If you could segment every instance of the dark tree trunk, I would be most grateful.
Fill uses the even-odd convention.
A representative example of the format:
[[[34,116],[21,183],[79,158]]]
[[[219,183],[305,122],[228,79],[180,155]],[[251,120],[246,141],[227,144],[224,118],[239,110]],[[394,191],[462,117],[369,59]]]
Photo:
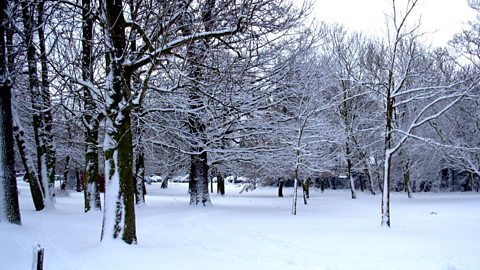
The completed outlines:
[[[101,204],[99,186],[99,175],[98,152],[97,148],[98,138],[98,125],[94,122],[90,122],[94,125],[87,128],[85,134],[85,165],[83,173],[84,189],[84,211],[87,212],[91,210],[101,210]],[[88,117],[84,116],[84,120],[88,119]]]
[[[76,191],[78,192],[82,192],[82,181],[80,176],[80,172],[79,169],[76,169],[75,173],[76,181]]]
[[[167,177],[162,181],[161,186],[162,189],[167,189],[168,187],[169,178]]]
[[[68,154],[65,159],[63,178],[63,181],[61,185],[61,189],[62,191],[66,190],[67,185],[68,181],[69,169],[70,157]]]
[[[95,101],[88,87],[84,86],[83,89],[85,113],[84,111],[83,120],[85,128],[85,160],[83,176],[85,188],[84,191],[85,198],[84,203],[84,211],[87,212],[91,210],[101,210],[101,204],[99,186],[99,169],[98,146],[98,132],[100,117],[97,112]],[[93,30],[93,14],[91,4],[91,0],[82,0],[82,79],[87,82],[93,82],[92,46]]]
[[[28,69],[29,87],[31,100],[32,114],[32,124],[36,148],[37,168],[37,178],[43,192],[44,202],[46,208],[53,208],[53,196],[50,190],[48,169],[47,162],[47,151],[42,110],[42,103],[43,105],[42,94],[40,88],[40,82],[38,78],[38,74],[36,54],[36,48],[33,42],[33,33],[35,26],[33,21],[34,7],[33,2],[21,1],[22,14],[22,18],[24,29],[24,43],[27,49],[26,55],[27,57]],[[34,173],[34,171],[30,171],[30,173]]]
[[[278,196],[279,197],[283,197],[283,194],[284,180],[282,179],[279,180]]]
[[[347,173],[350,187],[351,193],[351,197],[352,199],[356,199],[357,198],[356,194],[355,187],[354,179],[352,173],[352,166],[351,159],[349,158],[347,158]],[[347,155],[350,155],[349,150],[347,150]],[[348,144],[347,145],[347,149],[349,149]]]
[[[310,192],[309,194],[311,181],[310,177],[307,177],[307,178],[304,183],[303,187],[306,199],[307,197],[307,200],[310,196]]]
[[[361,192],[364,192],[365,188],[364,184],[364,180],[363,176],[360,175],[358,178],[359,184],[360,184],[360,188]]]
[[[27,150],[25,146],[25,142],[23,138],[24,134],[24,131],[19,129],[18,127],[14,127],[15,135],[15,140],[17,145],[24,169],[26,175],[26,179],[28,179],[29,184],[33,202],[36,210],[39,211],[45,208],[44,199],[42,187],[37,176],[36,171],[32,162],[31,157],[28,157],[26,152]]]
[[[137,151],[138,151],[135,163],[135,180],[134,178],[135,184],[135,200],[136,204],[144,204],[145,202],[145,180],[144,182],[145,176],[145,167],[144,156],[142,147],[137,147]]]
[[[17,145],[18,150],[24,169],[26,175],[26,179],[28,179],[31,194],[35,209],[39,211],[45,208],[44,199],[44,192],[41,184],[38,178],[31,154],[28,150],[25,144],[25,134],[24,130],[21,126],[16,113],[15,108],[12,108],[13,120],[13,128],[15,136],[15,141]]]
[[[217,175],[217,194],[221,194],[223,197],[225,194],[225,180],[222,173],[218,172]]]
[[[45,146],[46,168],[46,172],[48,180],[50,195],[54,197],[55,174],[56,156],[54,143],[52,130],[53,122],[51,111],[50,85],[49,78],[47,51],[45,44],[45,37],[44,30],[45,26],[44,17],[44,5],[45,1],[38,1],[38,18],[37,25],[39,49],[40,49],[41,77],[41,111],[43,131],[43,138]]]
[[[384,179],[383,186],[381,211],[382,213],[382,219],[381,223],[382,225],[386,224],[389,228],[391,226],[390,211],[390,196],[391,176],[392,148],[393,117],[394,111],[394,101],[392,96],[391,98],[391,92],[393,88],[392,71],[389,71],[389,80],[390,84],[387,90],[387,94],[386,101],[387,99],[386,116],[385,141],[385,148]]]
[[[213,183],[213,177],[211,177],[210,180],[210,192],[213,193],[214,192]]]
[[[123,66],[123,59],[126,46],[125,24],[122,1],[114,0],[107,0],[101,8],[102,17],[105,25],[107,76],[107,90],[108,100],[106,110],[107,114],[106,121],[106,130],[104,147],[105,157],[105,173],[106,181],[104,214],[101,239],[106,237],[115,239],[120,238],[128,244],[136,243],[137,239],[136,234],[135,209],[134,186],[132,179],[133,175],[133,155],[131,115],[130,91],[131,73],[126,71]]]
[[[190,187],[190,205],[200,205],[207,206],[211,205],[209,194],[208,185],[208,174],[207,155],[206,151],[199,154],[195,154],[191,155],[190,168],[189,183]]]
[[[11,91],[13,80],[10,78],[7,63],[6,44],[5,39],[7,20],[6,12],[8,1],[2,1],[0,8],[0,169],[2,173],[0,175],[0,197],[3,201],[0,201],[0,222],[5,221],[14,224],[21,225],[21,218],[18,197],[17,183],[16,181],[14,163],[14,147],[12,120]]]
[[[192,112],[188,114],[188,124],[194,145],[190,157],[190,177],[189,181],[190,193],[190,205],[211,205],[208,187],[208,164],[207,159],[208,155],[203,146],[206,142],[205,133],[206,127],[201,118],[196,113],[201,113],[203,110],[203,100],[200,94],[201,92],[197,81],[202,81],[203,74],[200,64],[207,54],[208,44],[208,40],[195,41],[187,47],[187,58],[190,68],[189,77],[193,79],[193,85],[189,90],[190,108]],[[202,19],[206,31],[212,30],[212,10],[215,4],[215,0],[207,0],[203,8]],[[184,25],[181,30],[184,35],[188,36],[194,33],[192,22],[192,17],[185,14],[182,19]],[[179,5],[188,6],[188,0]]]

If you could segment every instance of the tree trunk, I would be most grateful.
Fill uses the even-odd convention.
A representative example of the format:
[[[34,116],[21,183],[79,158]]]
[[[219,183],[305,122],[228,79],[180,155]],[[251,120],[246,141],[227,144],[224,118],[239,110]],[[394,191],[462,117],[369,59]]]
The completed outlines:
[[[410,162],[408,161],[407,160],[404,166],[403,176],[404,178],[404,189],[408,196],[408,198],[412,198],[413,197],[411,192],[410,181]]]
[[[222,173],[218,172],[217,173],[217,194],[221,194],[221,196],[224,196],[225,194],[225,181]]]
[[[387,92],[386,122],[385,137],[385,146],[384,179],[383,186],[381,211],[382,217],[381,226],[386,224],[389,228],[391,226],[390,211],[390,195],[391,173],[391,163],[393,154],[391,149],[392,145],[392,136],[393,128],[392,124],[394,111],[393,106],[394,102],[391,96],[391,89],[394,87],[391,85]],[[391,71],[390,72],[390,76],[392,76]]]
[[[61,184],[61,190],[64,191],[65,191],[67,187],[69,170],[70,157],[68,154],[65,159],[65,163],[63,177],[63,182]]]
[[[353,176],[352,175],[352,166],[351,159],[349,158],[347,158],[347,171],[349,182],[351,193],[351,197],[352,199],[356,199],[357,197],[355,189],[355,185]],[[349,147],[347,145],[347,155],[350,155],[349,151]]]
[[[306,198],[309,198],[310,192],[309,194],[310,189],[311,179],[308,177],[305,181],[304,187],[305,193]]]
[[[99,185],[99,165],[97,145],[98,143],[98,125],[95,125],[94,122],[90,122],[85,132],[85,165],[83,173],[84,189],[84,211],[88,212],[93,209],[94,210],[101,210],[101,205]],[[89,121],[88,117],[84,116],[84,121]],[[93,126],[90,124],[94,124]]]
[[[278,196],[279,197],[283,197],[283,194],[284,180],[282,179],[279,180]]]
[[[469,179],[467,187],[467,191],[473,191],[474,189],[474,174],[473,172],[469,172]]]
[[[38,1],[38,19],[37,23],[38,35],[38,40],[40,52],[41,74],[41,111],[42,121],[45,149],[45,155],[46,173],[50,192],[49,195],[53,198],[55,195],[55,176],[56,156],[52,130],[53,122],[51,111],[50,85],[48,68],[47,64],[48,62],[44,31],[45,26],[44,17],[44,5],[45,1]]]
[[[292,214],[295,215],[296,215],[297,209],[297,202],[298,186],[298,181],[296,177],[294,180],[294,188],[293,197],[292,210]]]
[[[134,189],[132,178],[132,138],[131,134],[129,112],[124,110],[122,116],[124,120],[120,125],[113,123],[114,119],[107,118],[107,132],[105,138],[105,166],[106,180],[105,197],[104,214],[102,230],[102,240],[107,237],[112,237],[116,239],[120,237],[124,241],[129,244],[136,243],[136,239]]]
[[[210,192],[213,193],[214,193],[213,177],[211,177],[210,180]],[[218,182],[218,179],[217,180]]]
[[[190,162],[190,170],[189,181],[191,189],[190,190],[190,205],[197,205],[210,206],[211,204],[208,187],[208,176],[207,153],[203,152],[199,154],[192,154]]]
[[[5,221],[14,224],[21,225],[21,218],[18,197],[17,183],[15,175],[14,146],[12,120],[11,89],[13,81],[10,77],[7,65],[6,44],[5,39],[7,20],[6,16],[7,12],[7,1],[1,1],[0,12],[0,222]]]
[[[360,186],[361,193],[362,191],[363,193],[365,189],[364,184],[364,180],[362,175],[360,175],[359,174],[358,179]]]
[[[39,211],[45,208],[44,199],[44,193],[42,185],[37,177],[37,173],[35,167],[33,163],[32,155],[29,151],[26,146],[25,137],[25,133],[23,128],[20,124],[17,113],[15,108],[12,108],[13,122],[13,128],[15,136],[15,139],[20,156],[29,185],[32,198],[36,211]]]
[[[106,120],[106,130],[104,146],[105,160],[105,173],[106,181],[104,215],[103,219],[101,239],[110,238],[116,239],[120,238],[128,244],[136,243],[137,239],[136,234],[135,211],[134,186],[132,179],[133,175],[133,156],[131,115],[130,84],[130,74],[124,70],[123,59],[126,46],[125,23],[122,1],[112,1],[106,0],[101,8],[102,18],[106,20],[104,24],[106,51],[107,77],[106,88],[107,101],[106,108],[107,115]]]
[[[135,163],[135,180],[134,178],[135,184],[135,201],[137,205],[141,205],[145,204],[145,181],[144,183],[145,176],[145,167],[144,156],[142,147],[137,147],[137,151],[138,151]]]
[[[364,174],[366,175],[370,191],[372,195],[376,195],[374,186],[373,182],[373,178],[371,174],[371,170],[369,165],[367,160],[366,162],[365,160]]]
[[[208,154],[203,146],[206,142],[206,126],[200,115],[204,110],[204,106],[199,82],[204,81],[204,75],[201,64],[208,52],[208,39],[192,42],[187,48],[186,56],[189,67],[188,76],[193,85],[187,89],[189,92],[189,111],[187,119],[188,124],[193,146],[191,150],[190,161],[190,177],[189,181],[190,191],[190,205],[196,205],[201,204],[205,206],[211,204],[208,187],[208,164],[207,160]],[[212,30],[212,12],[215,5],[215,0],[208,0],[203,4],[201,17],[205,30],[208,31]],[[183,25],[181,29],[182,34],[186,36],[192,35],[195,31],[193,23],[193,16],[184,13],[180,19]],[[182,10],[190,5],[189,1],[178,1],[179,9]]]
[[[79,169],[76,169],[75,173],[76,181],[76,190],[77,192],[81,192],[82,190],[82,185],[81,180],[80,173]]]
[[[33,3],[25,1],[21,1],[22,9],[22,18],[24,29],[24,42],[27,48],[27,57],[30,97],[31,95],[32,117],[32,124],[36,148],[37,168],[37,178],[42,188],[44,199],[44,204],[46,208],[53,208],[53,195],[50,189],[49,178],[49,173],[47,161],[47,150],[44,125],[43,119],[42,108],[43,101],[40,89],[40,82],[38,78],[38,74],[36,54],[36,49],[33,43],[33,33],[35,26],[32,20],[33,19],[34,7]]]
[[[99,174],[98,139],[98,133],[100,118],[96,113],[96,104],[92,94],[87,86],[83,86],[85,112],[83,116],[83,121],[85,129],[85,161],[83,175],[85,189],[84,190],[84,211],[87,212],[91,210],[101,210],[101,205],[99,185]],[[91,6],[91,0],[82,0],[82,79],[87,82],[93,82],[93,76],[92,49],[93,27],[93,14]],[[77,185],[77,191],[79,190]]]

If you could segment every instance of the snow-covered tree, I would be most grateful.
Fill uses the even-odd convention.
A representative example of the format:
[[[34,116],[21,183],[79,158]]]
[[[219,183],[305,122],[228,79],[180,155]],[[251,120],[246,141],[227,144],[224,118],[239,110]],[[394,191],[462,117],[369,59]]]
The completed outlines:
[[[11,76],[13,72],[12,65],[9,65],[7,52],[8,40],[12,38],[11,33],[11,29],[6,29],[9,24],[9,1],[2,1],[0,5],[0,222],[6,222],[21,225],[21,218],[18,197],[17,184],[15,176],[14,155],[14,145],[12,121],[11,91],[14,80]]]
[[[382,225],[391,226],[390,211],[390,193],[392,178],[392,158],[409,138],[429,141],[429,139],[417,133],[420,127],[441,116],[469,94],[478,84],[477,80],[473,77],[459,78],[457,82],[446,83],[437,77],[436,73],[430,71],[429,59],[419,42],[418,25],[410,26],[408,20],[419,1],[415,0],[409,0],[404,10],[399,10],[397,3],[393,0],[392,5],[393,11],[390,18],[391,22],[386,43],[381,45],[383,58],[379,58],[373,81],[369,85],[383,97],[385,104],[384,131],[384,165],[382,203]],[[416,109],[408,122],[404,120],[402,110],[412,110],[413,105]],[[398,121],[399,117],[403,122]]]

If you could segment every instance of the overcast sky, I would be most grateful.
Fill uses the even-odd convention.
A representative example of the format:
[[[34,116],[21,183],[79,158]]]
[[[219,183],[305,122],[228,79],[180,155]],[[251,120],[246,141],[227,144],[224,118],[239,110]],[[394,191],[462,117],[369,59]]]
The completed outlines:
[[[354,30],[372,34],[380,34],[385,33],[385,14],[391,14],[391,0],[313,0],[314,6],[313,15],[320,21],[343,23],[347,28]],[[415,21],[421,16],[422,28],[422,32],[428,32],[427,40],[436,46],[443,46],[450,40],[454,33],[458,32],[465,27],[467,22],[475,19],[476,14],[468,5],[467,0],[420,0],[420,5],[416,8]],[[398,9],[404,10],[406,0],[397,0],[398,4]]]

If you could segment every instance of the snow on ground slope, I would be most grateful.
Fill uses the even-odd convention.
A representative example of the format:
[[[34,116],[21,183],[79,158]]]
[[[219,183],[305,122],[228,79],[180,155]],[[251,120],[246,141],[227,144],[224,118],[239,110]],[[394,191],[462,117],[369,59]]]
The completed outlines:
[[[20,198],[23,226],[0,224],[0,270],[31,269],[33,243],[38,242],[45,248],[45,270],[86,269],[214,269],[242,270],[269,269],[332,269],[402,269],[441,270],[480,269],[480,193],[431,193],[415,194],[415,199],[409,199],[403,194],[392,194],[392,228],[380,227],[380,197],[361,192],[357,200],[349,200],[349,191],[314,191],[306,207],[300,200],[297,217],[290,214],[291,196],[277,198],[275,188],[261,188],[251,192],[239,194],[239,189],[232,186],[227,186],[227,195],[223,197],[212,195],[213,207],[193,207],[188,205],[187,187],[185,183],[171,183],[168,190],[160,190],[158,183],[148,186],[147,205],[137,209],[137,225],[138,245],[129,246],[119,241],[99,243],[102,216],[101,212],[83,214],[83,193],[71,192],[69,196],[58,197],[55,210],[34,212],[28,187],[25,183],[19,182]],[[291,194],[292,190],[288,188],[284,194]]]

